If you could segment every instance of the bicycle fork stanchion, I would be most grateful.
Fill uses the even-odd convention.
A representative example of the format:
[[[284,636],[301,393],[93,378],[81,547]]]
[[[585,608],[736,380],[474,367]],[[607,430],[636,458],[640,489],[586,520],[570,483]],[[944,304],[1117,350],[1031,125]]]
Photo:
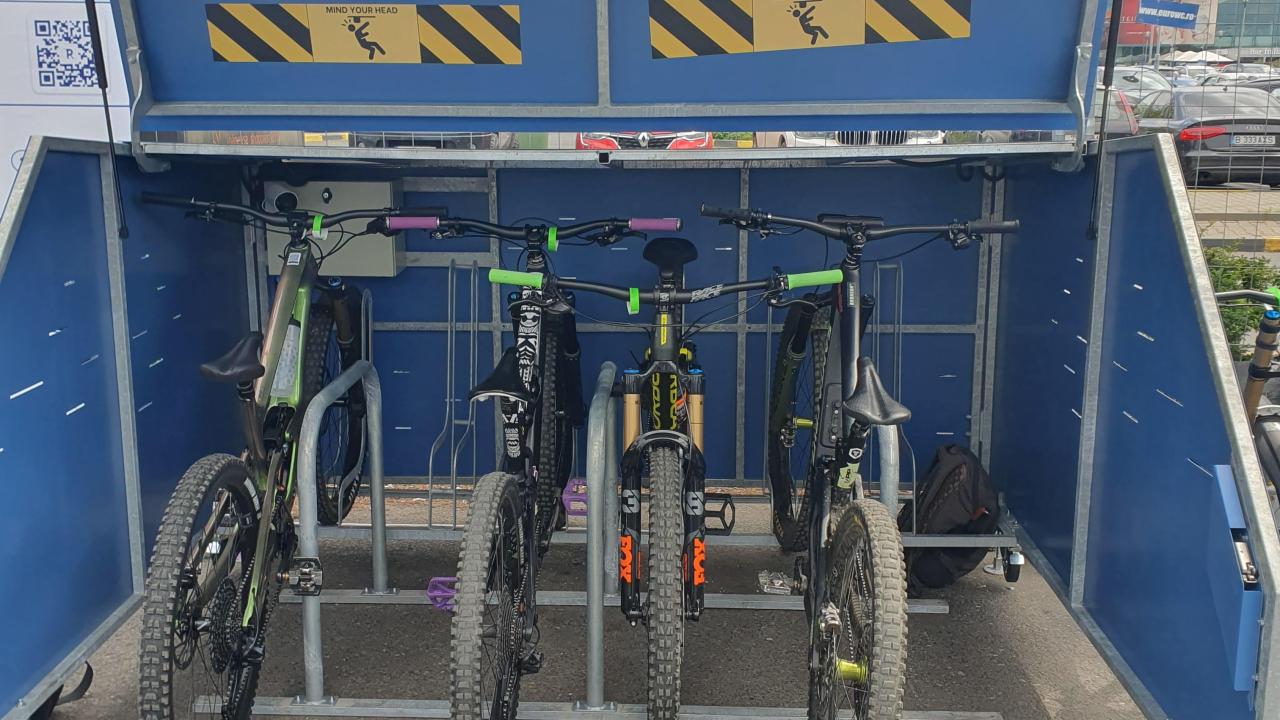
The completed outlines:
[[[892,515],[896,518],[899,500],[899,457],[898,430],[897,426],[876,426],[879,456],[879,473],[880,497],[881,501],[889,510]]]
[[[586,701],[575,703],[575,711],[610,711],[614,706],[604,702],[604,607],[606,543],[610,534],[606,530],[608,524],[617,522],[616,517],[606,517],[608,505],[606,498],[613,491],[608,482],[614,475],[609,465],[610,447],[615,441],[610,423],[613,385],[617,366],[611,362],[604,362],[599,373],[588,416],[586,469],[587,489],[587,665]]]
[[[297,557],[318,559],[318,500],[314,479],[316,474],[319,434],[324,412],[357,382],[363,382],[366,399],[366,417],[369,441],[373,589],[369,592],[376,594],[388,594],[387,579],[381,399],[380,385],[377,372],[368,360],[361,360],[350,367],[314,396],[305,413],[299,436],[298,471],[298,496],[299,518]],[[303,597],[303,630],[304,694],[295,699],[295,704],[322,705],[333,704],[334,699],[323,694],[323,667],[319,592],[323,582],[318,581],[315,593]]]

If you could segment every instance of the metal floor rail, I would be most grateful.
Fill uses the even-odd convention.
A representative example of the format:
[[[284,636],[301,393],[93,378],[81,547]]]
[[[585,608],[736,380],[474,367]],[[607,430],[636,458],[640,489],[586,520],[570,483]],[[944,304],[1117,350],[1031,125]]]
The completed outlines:
[[[303,646],[304,694],[294,697],[257,697],[254,715],[275,716],[410,718],[448,718],[448,702],[440,700],[338,698],[324,693],[320,609],[322,604],[430,604],[425,593],[401,593],[388,586],[386,544],[389,537],[428,540],[458,540],[461,530],[387,526],[385,510],[381,391],[376,370],[365,360],[346,371],[315,396],[304,417],[300,438],[299,477],[314,477],[320,424],[324,411],[357,382],[363,381],[368,409],[371,521],[367,526],[318,527],[316,487],[311,483],[299,483],[299,556],[319,558],[318,537],[370,538],[372,555],[372,586],[365,590],[329,588],[318,595],[282,596],[282,602],[303,604]],[[586,666],[585,699],[571,703],[522,703],[520,716],[531,720],[584,715],[603,718],[644,718],[643,706],[621,705],[605,700],[604,607],[618,604],[617,560],[608,556],[617,549],[617,492],[616,405],[611,396],[617,369],[613,362],[603,363],[593,393],[587,424],[587,529],[557,535],[563,542],[587,545],[586,591],[539,591],[539,603],[547,606],[586,607]],[[707,608],[764,611],[803,611],[802,597],[760,594],[707,594]],[[681,717],[700,720],[752,718],[804,718],[804,708],[684,706]],[[1003,720],[999,713],[934,712],[905,712],[903,720]],[[773,536],[729,536],[708,538],[724,545],[761,546],[774,544]],[[948,612],[945,600],[912,600],[908,612],[936,614]],[[193,709],[198,713],[217,713],[218,698],[196,697]],[[921,545],[930,544],[928,536],[916,536]],[[987,547],[992,538],[974,538]]]

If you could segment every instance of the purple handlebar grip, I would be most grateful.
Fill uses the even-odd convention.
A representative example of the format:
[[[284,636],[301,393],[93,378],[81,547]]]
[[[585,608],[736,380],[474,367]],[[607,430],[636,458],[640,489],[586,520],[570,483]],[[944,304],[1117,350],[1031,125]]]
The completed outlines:
[[[416,217],[406,216],[392,216],[387,218],[387,225],[389,230],[396,231],[410,229],[434,230],[439,228],[440,221],[439,217],[431,216],[420,216]]]
[[[681,230],[681,220],[677,218],[634,218],[629,221],[628,226],[630,230],[637,231],[647,231],[670,232]]]

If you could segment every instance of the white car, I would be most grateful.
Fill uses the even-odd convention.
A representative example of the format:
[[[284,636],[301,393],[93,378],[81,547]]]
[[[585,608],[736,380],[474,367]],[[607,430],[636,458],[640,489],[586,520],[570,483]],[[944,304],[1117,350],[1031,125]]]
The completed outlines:
[[[758,131],[754,133],[755,146],[759,148],[766,147],[802,147],[933,145],[943,144],[945,135],[939,130],[910,131],[894,130],[873,131]]]
[[[1216,74],[1207,75],[1201,80],[1201,85],[1234,85],[1245,82],[1268,79],[1279,74],[1275,69],[1267,65],[1259,63],[1232,63],[1221,67]]]

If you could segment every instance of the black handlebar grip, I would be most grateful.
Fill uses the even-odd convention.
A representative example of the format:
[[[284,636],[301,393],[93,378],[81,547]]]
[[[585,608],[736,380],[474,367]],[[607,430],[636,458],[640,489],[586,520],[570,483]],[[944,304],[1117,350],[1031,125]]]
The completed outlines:
[[[1020,222],[1016,220],[1008,221],[998,221],[976,220],[968,223],[968,231],[972,233],[1017,233],[1020,227]]]
[[[707,217],[719,218],[742,222],[748,222],[751,218],[752,212],[747,209],[728,209],[705,205],[700,206],[700,214]]]
[[[158,193],[144,192],[139,195],[139,200],[144,203],[166,205],[180,207],[191,207],[195,206],[194,199]]]

